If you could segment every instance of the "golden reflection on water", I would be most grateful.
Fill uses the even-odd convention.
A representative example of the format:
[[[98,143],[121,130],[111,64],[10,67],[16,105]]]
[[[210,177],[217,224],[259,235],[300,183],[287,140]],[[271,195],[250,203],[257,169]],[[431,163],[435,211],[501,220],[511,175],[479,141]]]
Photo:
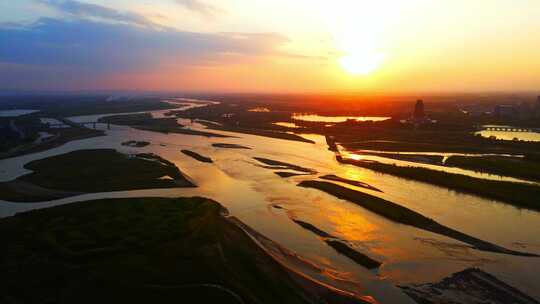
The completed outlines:
[[[365,177],[361,172],[358,168],[347,168],[347,170],[345,172],[345,178],[357,181],[362,181]]]
[[[346,159],[350,159],[358,161],[363,159],[362,155],[354,153],[352,153],[345,151],[340,151],[343,158]]]
[[[341,237],[350,241],[372,241],[374,238],[374,233],[379,229],[375,225],[359,213],[354,213],[346,209],[334,204],[330,204],[330,207],[321,214],[328,221],[333,224],[335,232]]]

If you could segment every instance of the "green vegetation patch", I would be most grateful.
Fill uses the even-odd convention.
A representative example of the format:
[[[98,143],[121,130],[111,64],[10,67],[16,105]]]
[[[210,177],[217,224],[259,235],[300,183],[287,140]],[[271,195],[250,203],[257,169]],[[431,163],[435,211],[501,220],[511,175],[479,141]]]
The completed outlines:
[[[452,166],[482,172],[499,175],[525,179],[529,180],[540,181],[540,162],[532,161],[527,158],[508,157],[498,156],[469,157],[463,156],[451,156],[446,160],[445,165]]]
[[[2,282],[0,302],[5,303],[268,303],[305,303],[301,289],[292,282],[283,268],[268,256],[239,228],[220,215],[223,209],[218,203],[202,198],[133,198],[90,201],[33,211],[0,220],[0,241],[4,245],[0,254],[0,277]]]
[[[9,201],[26,202],[50,200],[82,193],[120,191],[143,189],[183,187],[195,187],[180,171],[174,164],[154,154],[148,154],[126,155],[111,149],[102,149],[100,150],[81,150],[30,162],[24,167],[34,172],[22,176],[11,182],[0,183],[0,199]]]

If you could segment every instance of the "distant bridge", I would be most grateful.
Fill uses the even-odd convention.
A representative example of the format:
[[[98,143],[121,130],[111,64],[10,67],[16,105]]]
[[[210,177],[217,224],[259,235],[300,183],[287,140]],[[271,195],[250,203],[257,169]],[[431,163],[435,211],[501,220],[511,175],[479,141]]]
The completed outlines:
[[[538,128],[531,128],[519,127],[515,127],[507,126],[509,127],[501,126],[494,126],[490,127],[484,127],[482,128],[483,130],[492,131],[514,132],[539,132],[540,134],[540,129]]]
[[[59,117],[54,118],[61,122],[60,123],[48,124],[50,128],[51,127],[61,127],[67,125],[71,127],[78,128],[84,128],[87,126],[92,126],[93,129],[96,129],[98,124],[102,124],[107,125],[107,129],[109,130],[111,129],[110,124],[109,122],[105,123],[97,121],[76,122],[74,122],[66,118],[60,117]]]

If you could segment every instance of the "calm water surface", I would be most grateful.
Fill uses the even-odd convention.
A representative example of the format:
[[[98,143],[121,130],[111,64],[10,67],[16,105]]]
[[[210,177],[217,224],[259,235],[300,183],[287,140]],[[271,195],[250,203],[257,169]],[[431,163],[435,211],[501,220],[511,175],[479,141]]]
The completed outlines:
[[[380,117],[358,116],[324,116],[313,114],[293,114],[292,119],[305,121],[316,122],[320,122],[337,123],[344,122],[348,120],[353,120],[365,122],[366,121],[384,121],[392,118],[390,117]]]
[[[468,267],[480,267],[534,297],[540,298],[540,259],[487,253],[474,250],[460,242],[407,226],[394,223],[349,202],[338,199],[316,190],[297,187],[298,182],[316,177],[296,177],[283,180],[270,170],[259,167],[253,157],[265,157],[315,169],[322,174],[333,174],[369,183],[385,192],[381,193],[363,189],[357,189],[400,204],[434,219],[447,226],[512,249],[540,253],[540,213],[515,208],[506,204],[456,192],[443,188],[378,173],[354,166],[339,164],[328,150],[323,136],[307,134],[303,136],[317,142],[310,144],[235,133],[221,132],[238,138],[213,139],[179,134],[163,134],[137,130],[128,127],[114,126],[107,131],[107,136],[71,142],[60,147],[43,152],[0,161],[0,180],[7,181],[29,172],[22,167],[29,161],[80,149],[113,148],[126,153],[154,152],[170,160],[199,185],[197,189],[177,189],[147,190],[91,194],[44,203],[19,204],[0,201],[0,216],[8,216],[21,211],[96,198],[154,196],[170,197],[200,195],[214,199],[229,209],[231,213],[267,237],[326,268],[330,284],[333,277],[356,282],[361,286],[355,292],[372,295],[382,303],[414,303],[394,285],[410,283],[432,282]],[[378,271],[369,271],[338,254],[315,235],[292,222],[290,218],[298,218],[350,242],[358,250],[385,263]],[[181,153],[180,149],[189,149],[213,158],[215,164],[202,164]],[[254,150],[231,150],[214,148],[210,145],[217,142],[242,144]],[[133,148],[120,145],[127,140],[144,140],[153,143],[145,148]],[[72,118],[81,122],[104,115]],[[185,123],[189,128],[202,129],[203,125]],[[166,111],[155,111],[154,116],[161,117]],[[285,209],[275,209],[274,204]]]

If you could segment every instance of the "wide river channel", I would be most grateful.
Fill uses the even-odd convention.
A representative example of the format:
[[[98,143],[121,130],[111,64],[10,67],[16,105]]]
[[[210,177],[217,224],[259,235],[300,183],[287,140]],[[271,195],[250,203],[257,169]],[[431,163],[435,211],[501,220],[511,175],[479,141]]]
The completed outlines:
[[[361,207],[316,190],[297,187],[298,183],[318,176],[301,176],[285,179],[262,167],[253,157],[269,158],[317,170],[319,175],[332,174],[365,182],[383,191],[382,193],[360,188],[356,189],[405,206],[437,221],[442,224],[487,241],[512,249],[540,254],[540,213],[516,208],[507,204],[460,193],[444,188],[383,174],[357,167],[338,163],[333,152],[329,151],[324,136],[306,134],[302,136],[317,142],[313,144],[234,133],[211,131],[217,133],[235,136],[230,138],[214,138],[177,134],[165,134],[136,130],[129,127],[112,125],[106,136],[70,142],[60,147],[42,152],[0,161],[0,181],[7,181],[27,173],[23,166],[30,161],[81,149],[113,148],[126,153],[153,152],[173,162],[199,186],[193,189],[146,190],[90,194],[44,203],[13,203],[0,201],[0,217],[10,216],[18,212],[73,202],[101,198],[155,196],[165,197],[202,196],[214,199],[226,207],[231,214],[280,245],[317,264],[323,269],[330,284],[334,281],[354,282],[355,292],[372,296],[381,303],[414,303],[396,285],[433,282],[470,267],[478,267],[540,300],[540,258],[522,257],[478,251],[461,242],[385,219]],[[329,233],[349,242],[358,250],[384,263],[378,270],[370,271],[339,254],[311,232],[293,223],[292,218],[308,222]],[[188,149],[213,158],[214,164],[201,163],[181,153],[180,149]],[[212,147],[211,143],[230,143],[251,147],[253,150],[221,149]],[[148,147],[134,148],[120,145],[127,140],[142,140],[152,142]],[[75,121],[91,121],[104,115],[69,118]],[[203,129],[203,125],[192,123],[187,126],[193,129]],[[154,117],[162,117],[165,111],[153,111]]]

